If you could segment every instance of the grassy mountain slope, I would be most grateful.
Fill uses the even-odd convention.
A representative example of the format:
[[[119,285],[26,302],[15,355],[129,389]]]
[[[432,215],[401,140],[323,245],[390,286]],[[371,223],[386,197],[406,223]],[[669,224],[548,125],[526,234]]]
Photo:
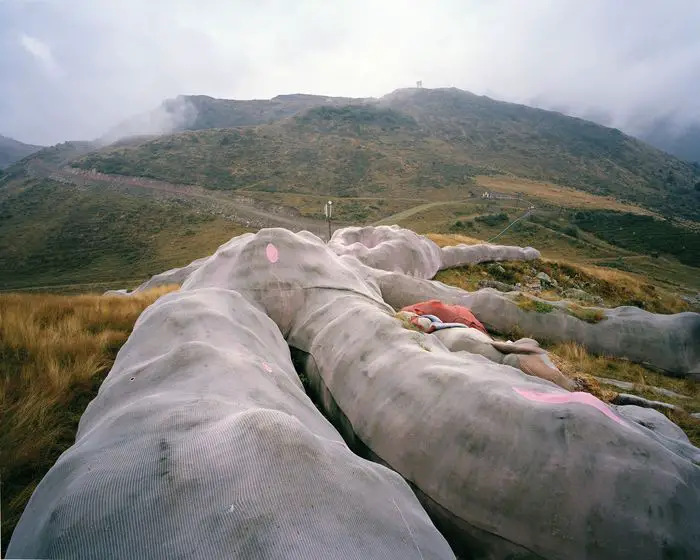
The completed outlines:
[[[184,202],[151,200],[107,191],[84,190],[47,180],[27,180],[0,188],[0,290],[30,286],[45,286],[75,283],[108,283],[115,286],[134,286],[154,274],[176,266],[180,266],[202,255],[212,252],[223,242],[246,230],[236,224],[197,211]]]
[[[275,122],[246,127],[213,129],[182,133],[124,146],[114,146],[92,153],[78,161],[76,165],[109,173],[146,176],[222,189],[247,189],[347,196],[380,193],[396,196],[428,195],[437,198],[465,196],[476,174],[505,174],[568,185],[583,190],[637,203],[664,214],[700,220],[700,190],[693,188],[700,179],[700,170],[615,130],[561,114],[498,101],[454,89],[440,90],[397,90],[374,104],[321,106]],[[200,124],[227,127],[234,121],[204,113]]]
[[[536,217],[513,227],[498,241],[536,246],[547,256],[617,268],[645,275],[673,290],[698,290],[697,248],[699,231],[697,224],[640,216],[642,209],[619,201],[623,198],[665,211],[667,202],[697,220],[696,194],[667,196],[689,181],[695,169],[613,130],[562,115],[499,102],[455,90],[400,90],[376,103],[319,105],[268,124],[183,132],[175,135],[128,139],[98,150],[95,144],[71,142],[47,148],[8,168],[0,179],[0,289],[94,282],[132,283],[155,272],[180,265],[209,252],[240,229],[230,221],[240,198],[257,207],[291,207],[300,219],[319,218],[326,196],[336,197],[337,219],[348,224],[395,223],[423,232],[458,233],[490,239],[522,213],[526,202],[537,205]],[[177,184],[195,184],[194,197],[115,184],[132,176],[151,177]],[[70,184],[74,175],[60,169],[67,165],[99,170],[116,178]],[[275,100],[288,112],[293,102],[304,106],[321,100],[308,95]],[[515,196],[522,191],[527,201],[481,199],[484,190]],[[210,119],[200,125],[217,123],[232,102],[220,100]],[[659,186],[652,169],[657,166],[678,179]],[[522,176],[567,179],[576,189]],[[598,173],[608,182],[602,187],[589,181]],[[272,102],[254,101],[263,108]]]
[[[13,139],[0,135],[0,169],[7,167],[13,163],[20,160],[33,153],[41,149],[41,146],[37,146],[23,143]]]
[[[620,199],[641,202],[658,210],[674,212],[684,204],[693,205],[696,212],[700,206],[700,198],[693,188],[700,175],[700,169],[670,156],[614,129],[558,113],[495,100],[455,89],[441,90],[422,90],[400,90],[384,98],[382,102],[413,117],[437,137],[463,149],[476,162],[522,176],[564,184],[599,194],[611,194]]]

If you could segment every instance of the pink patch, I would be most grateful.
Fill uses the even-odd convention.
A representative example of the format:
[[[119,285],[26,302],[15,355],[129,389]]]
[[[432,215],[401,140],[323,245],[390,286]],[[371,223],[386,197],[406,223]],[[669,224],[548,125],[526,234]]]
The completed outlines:
[[[266,256],[270,263],[276,263],[279,258],[279,254],[278,250],[272,243],[268,243],[266,247]]]
[[[267,362],[263,361],[262,364],[263,368],[269,373],[270,373],[273,371],[269,364]]]
[[[550,393],[526,390],[519,389],[514,387],[514,391],[526,399],[531,401],[549,404],[558,404],[575,403],[584,404],[595,408],[604,414],[609,418],[622,425],[626,426],[622,419],[613,413],[610,408],[597,398],[590,394],[583,392],[561,393]]]

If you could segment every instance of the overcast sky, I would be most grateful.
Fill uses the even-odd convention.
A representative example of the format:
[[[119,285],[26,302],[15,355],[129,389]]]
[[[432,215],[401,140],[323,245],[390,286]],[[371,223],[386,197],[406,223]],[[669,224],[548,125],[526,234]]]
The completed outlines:
[[[602,111],[614,116],[613,124],[633,132],[658,116],[675,115],[680,125],[700,119],[700,0],[180,0],[0,0],[0,133],[31,143],[51,144],[68,139],[93,139],[126,117],[156,107],[163,99],[182,94],[201,94],[229,98],[269,98],[282,93],[313,93],[329,95],[379,96],[422,80],[425,88],[453,86],[501,99],[569,110],[580,115]]]

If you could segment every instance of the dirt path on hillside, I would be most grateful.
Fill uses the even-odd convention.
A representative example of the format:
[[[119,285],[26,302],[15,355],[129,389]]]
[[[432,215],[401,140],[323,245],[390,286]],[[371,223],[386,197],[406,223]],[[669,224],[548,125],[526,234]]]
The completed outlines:
[[[164,181],[138,177],[110,175],[74,168],[55,169],[44,165],[34,164],[31,169],[34,175],[65,183],[83,187],[107,188],[122,191],[135,193],[139,192],[166,199],[186,199],[197,203],[198,207],[209,213],[253,229],[268,227],[282,227],[295,231],[306,230],[320,236],[327,232],[327,226],[324,221],[301,216],[297,210],[286,206],[261,201],[237,194],[210,190],[194,185],[175,184]]]
[[[400,221],[419,213],[439,206],[462,204],[468,203],[468,201],[461,200],[463,201],[440,201],[421,204],[395,214],[389,216],[371,224],[371,226],[388,225],[392,225],[397,223]]]

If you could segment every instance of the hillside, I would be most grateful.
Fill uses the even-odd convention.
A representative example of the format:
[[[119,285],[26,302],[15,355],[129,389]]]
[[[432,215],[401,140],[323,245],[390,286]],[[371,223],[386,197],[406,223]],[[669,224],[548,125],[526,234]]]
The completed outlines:
[[[699,228],[692,221],[660,219],[671,205],[678,215],[697,220],[700,192],[680,186],[697,179],[693,168],[616,131],[563,115],[495,101],[456,90],[400,90],[379,100],[347,105],[345,99],[330,100],[336,105],[308,106],[327,100],[317,96],[280,96],[270,101],[239,102],[200,97],[195,126],[283,118],[255,125],[186,131],[174,135],[129,137],[100,149],[99,143],[69,142],[46,148],[0,172],[0,290],[46,287],[74,291],[90,283],[137,283],[155,270],[184,264],[229,238],[233,232],[272,226],[309,230],[324,238],[323,205],[329,196],[335,198],[335,226],[397,223],[423,233],[459,233],[488,240],[522,214],[526,203],[536,206],[536,213],[499,237],[504,243],[537,245],[548,257],[615,268],[638,274],[674,292],[693,297],[700,288],[698,252]],[[655,182],[654,165],[663,170],[675,180],[662,186]],[[482,199],[485,191],[497,194],[498,199]],[[606,184],[592,184],[598,172]]]
[[[76,161],[74,165],[103,172],[150,177],[228,190],[237,189],[357,196],[380,193],[392,196],[426,194],[440,198],[466,196],[475,176],[504,174],[565,185],[635,203],[658,212],[695,220],[700,219],[700,169],[668,155],[618,131],[557,113],[499,101],[454,89],[401,89],[376,101],[344,106],[334,99],[331,106],[318,106],[298,112],[300,108],[325,101],[321,97],[292,96],[291,100],[241,102],[191,97],[191,105],[198,107],[187,128],[212,129],[187,132],[105,148]],[[295,115],[269,122],[289,113]]]
[[[659,120],[651,127],[640,136],[647,142],[659,148],[680,158],[691,162],[695,162],[700,166],[700,124],[692,124],[678,131],[678,125],[672,122],[663,120]]]
[[[163,101],[160,106],[149,112],[139,115],[119,124],[104,135],[101,141],[110,141],[125,137],[214,128],[228,128],[269,123],[321,105],[339,106],[362,102],[358,99],[302,94],[278,95],[271,100],[236,100],[218,99],[203,95],[184,95]]]
[[[6,168],[13,163],[20,160],[29,155],[41,149],[41,146],[37,146],[23,143],[13,139],[0,135],[0,169]]]
[[[243,232],[245,228],[216,216],[201,211],[184,201],[161,200],[126,195],[106,190],[87,190],[45,179],[29,180],[0,189],[0,290],[14,289],[32,286],[48,288],[65,284],[104,284],[108,286],[138,283],[145,277],[188,261],[191,255],[212,250],[231,236]]]

